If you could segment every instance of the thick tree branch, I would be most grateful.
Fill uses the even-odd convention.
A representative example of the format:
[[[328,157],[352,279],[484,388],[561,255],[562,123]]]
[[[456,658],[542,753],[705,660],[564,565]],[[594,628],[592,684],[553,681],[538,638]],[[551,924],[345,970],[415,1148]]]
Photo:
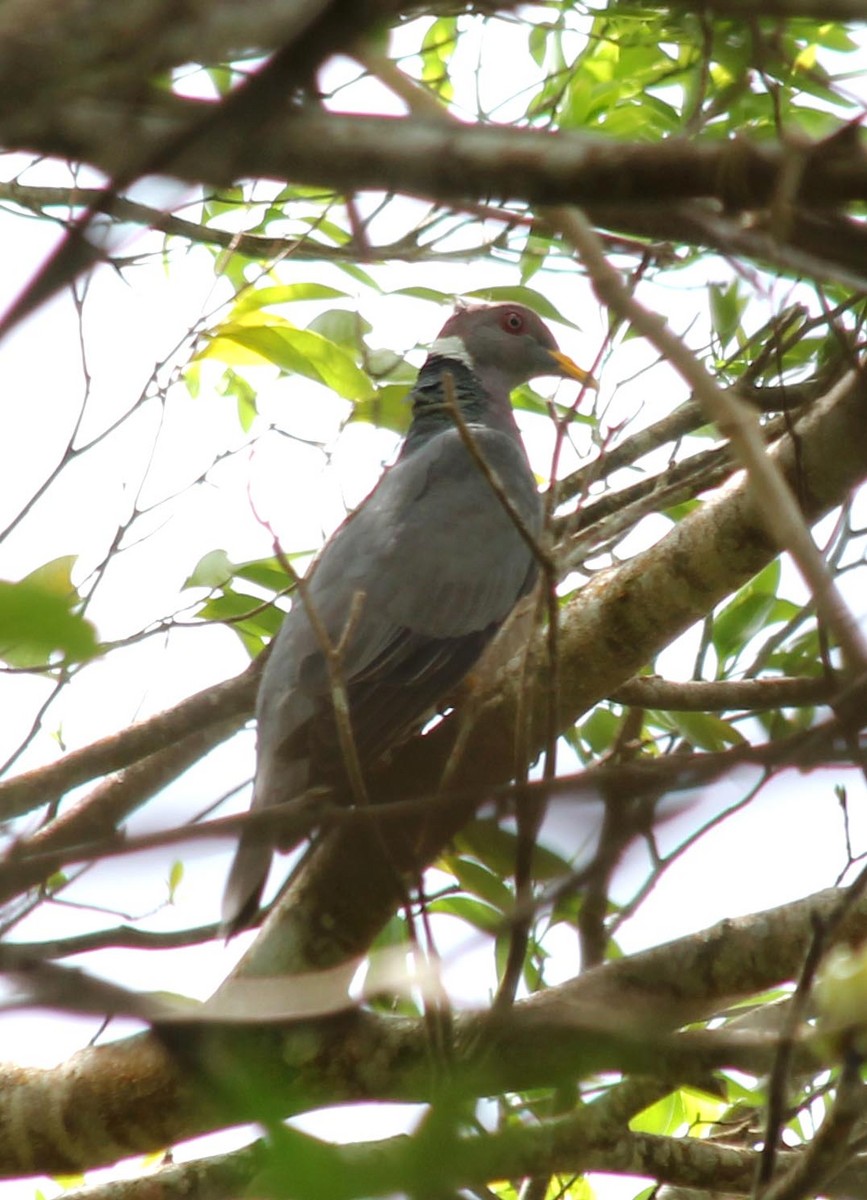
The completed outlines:
[[[0,1175],[70,1171],[151,1150],[219,1126],[256,1117],[255,1091],[270,1089],[284,1115],[324,1104],[363,1099],[428,1100],[442,1084],[439,1069],[429,1056],[422,1019],[393,1018],[359,1010],[280,1028],[194,1024],[168,1038],[181,1059],[168,1055],[155,1035],[143,1035],[81,1052],[52,1071],[8,1068],[0,1079]],[[724,1032],[671,1034],[666,1031],[716,1011],[730,1001],[780,984],[795,977],[816,925],[831,920],[847,893],[832,889],[799,902],[719,925],[628,959],[611,961],[566,984],[520,1003],[494,1023],[486,1012],[456,1016],[452,1069],[457,1094],[476,1095],[554,1085],[561,1080],[612,1068],[661,1074],[673,1086],[723,1064],[759,1075],[769,1067],[775,1048],[775,1036],[734,1035]],[[243,1062],[256,1074],[257,1089],[232,1089],[231,1105],[219,1088],[184,1077],[178,1063],[203,1063],[218,1076],[235,1073]],[[867,901],[863,897],[847,914],[838,936],[855,941],[867,935]],[[585,1143],[581,1169],[591,1169],[596,1151]]]
[[[216,0],[206,6],[180,7],[170,0],[127,0],[122,10],[107,8],[97,0],[81,0],[73,6],[48,0],[5,0],[0,17],[0,74],[4,81],[3,92],[26,103],[56,103],[57,93],[98,91],[119,96],[140,93],[156,73],[195,62],[213,66],[240,59],[261,57],[293,42],[307,55],[307,71],[331,54],[346,48],[361,33],[419,7],[402,0],[278,0],[240,7],[231,0]],[[514,0],[488,4],[489,10],[514,8]],[[452,5],[427,2],[426,14]]]
[[[570,728],[581,713],[639,672],[661,649],[778,554],[749,479],[687,516],[658,544],[617,568],[594,578],[562,611],[559,638],[560,655],[558,728]],[[389,858],[384,855],[381,838],[360,828],[328,835],[309,857],[239,968],[245,974],[278,974],[325,966],[361,955],[403,896],[402,871],[416,872],[435,857],[468,817],[466,804],[446,797],[422,819],[389,831]],[[797,480],[806,520],[813,521],[838,503],[867,475],[867,447],[862,432],[867,413],[867,389],[858,374],[850,373],[795,426],[796,445],[788,438],[770,452],[789,481]],[[502,671],[479,702],[469,705],[474,722],[459,763],[450,765],[449,787],[473,796],[513,777],[515,725],[520,708],[520,672]],[[460,729],[459,713],[425,737],[405,746],[370,789],[381,800],[435,793]],[[542,645],[529,710],[536,715],[546,712],[547,682]],[[531,732],[531,744],[538,750],[545,738],[544,720],[539,719]]]
[[[353,192],[365,189],[397,191],[444,201],[468,201],[485,195],[532,204],[575,203],[597,216],[597,210],[627,205],[638,211],[652,211],[685,199],[712,198],[731,212],[765,209],[773,202],[797,155],[799,204],[825,206],[867,199],[867,155],[854,134],[851,146],[819,142],[798,150],[772,143],[674,140],[654,144],[612,143],[593,135],[369,116],[348,116],[307,108],[272,115],[269,138],[250,138],[248,128],[227,128],[224,140],[195,139],[162,168],[185,181],[226,187],[242,176],[269,177]],[[87,161],[111,175],[122,174],[129,152],[116,138],[137,136],[143,161],[202,120],[212,106],[195,101],[176,101],[131,115],[115,106],[72,101],[62,116],[63,128],[43,128],[24,105],[0,111],[0,141],[7,147]]]
[[[650,1176],[671,1186],[702,1189],[688,1195],[706,1197],[708,1182],[725,1189],[726,1196],[751,1195],[758,1153],[699,1138],[670,1138],[592,1128],[585,1108],[582,1119],[574,1115],[543,1126],[527,1125],[516,1135],[512,1132],[442,1145],[436,1158],[449,1166],[425,1173],[426,1183],[434,1180],[444,1188],[480,1186],[507,1173],[519,1178],[533,1173],[576,1175],[590,1170]],[[137,1180],[104,1184],[65,1193],[66,1200],[151,1200],[156,1186],[161,1200],[187,1200],[192,1195],[206,1195],[211,1200],[233,1200],[269,1167],[270,1153],[265,1142],[244,1149],[196,1162],[167,1167]],[[404,1139],[388,1139],[372,1144],[354,1145],[327,1152],[332,1179],[352,1179],[365,1188],[365,1195],[394,1194],[419,1165]],[[867,1184],[867,1161],[860,1156],[824,1187],[821,1195],[843,1200],[862,1195]],[[797,1172],[803,1159],[802,1151],[785,1150],[780,1155],[782,1169]]]
[[[273,53],[216,103],[197,105],[197,116],[183,123],[157,147],[132,137],[129,122],[145,96],[154,95],[153,78],[160,65],[152,28],[166,17],[166,5],[160,0],[146,13],[144,30],[137,30],[131,54],[124,55],[98,41],[100,54],[95,62],[86,61],[70,76],[65,54],[47,53],[42,60],[49,67],[35,91],[28,90],[22,78],[17,103],[24,105],[35,120],[40,112],[64,126],[64,113],[71,111],[76,84],[83,88],[85,108],[93,102],[108,57],[108,73],[119,92],[107,99],[110,104],[120,100],[127,126],[125,140],[118,144],[119,158],[99,199],[69,225],[63,240],[37,272],[0,322],[0,332],[5,333],[95,263],[99,257],[88,237],[95,218],[110,206],[113,198],[143,176],[172,172],[172,163],[197,144],[218,142],[231,153],[232,130],[245,129],[267,142],[270,114],[289,110],[315,89],[316,70],[329,56],[351,46],[371,25],[399,13],[400,4],[386,0],[303,0],[286,23],[288,27]],[[17,68],[31,42],[20,20],[20,6],[16,2],[5,11],[5,29],[0,29],[0,55],[18,40]],[[83,13],[76,11],[74,19],[92,23],[92,12],[87,5]],[[163,93],[163,106],[177,109],[173,95]],[[57,63],[62,64],[60,78],[55,78]],[[82,40],[91,45],[79,27]]]
[[[867,3],[863,0],[762,0],[761,17],[775,20],[798,19],[808,19],[861,22],[867,19]],[[755,5],[749,0],[675,0],[671,7],[693,12],[718,14],[751,19],[757,16]]]

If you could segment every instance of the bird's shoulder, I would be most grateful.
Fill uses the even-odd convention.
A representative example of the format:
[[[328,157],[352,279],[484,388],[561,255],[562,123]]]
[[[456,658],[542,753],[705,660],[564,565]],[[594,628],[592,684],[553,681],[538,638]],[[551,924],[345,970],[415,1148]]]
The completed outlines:
[[[375,503],[414,503],[438,487],[457,488],[473,491],[490,491],[490,473],[497,473],[506,488],[524,489],[528,482],[535,491],[535,484],[523,444],[511,434],[487,423],[467,423],[463,433],[453,426],[443,428],[401,456],[383,476],[369,499]]]
[[[453,426],[430,438],[388,469],[372,492],[330,538],[307,574],[306,595],[331,637],[340,640],[356,595],[364,596],[355,618],[355,636],[347,665],[350,674],[363,666],[404,629],[423,629],[433,637],[448,637],[501,620],[524,588],[533,555],[491,485],[490,478],[467,451],[459,432]],[[541,527],[541,502],[521,445],[500,431],[480,426],[473,439],[488,468],[502,483],[519,519],[534,536]],[[282,690],[289,691],[302,662],[318,652],[318,640],[298,596],[277,637],[268,676],[281,679]]]

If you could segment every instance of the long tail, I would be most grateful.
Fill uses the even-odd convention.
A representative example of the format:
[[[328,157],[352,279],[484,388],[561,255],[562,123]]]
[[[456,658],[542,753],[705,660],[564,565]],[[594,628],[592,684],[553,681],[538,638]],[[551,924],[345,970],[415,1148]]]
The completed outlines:
[[[223,893],[221,933],[227,939],[254,923],[254,919],[258,911],[263,890],[268,877],[272,856],[272,847],[260,831],[251,830],[242,834]]]

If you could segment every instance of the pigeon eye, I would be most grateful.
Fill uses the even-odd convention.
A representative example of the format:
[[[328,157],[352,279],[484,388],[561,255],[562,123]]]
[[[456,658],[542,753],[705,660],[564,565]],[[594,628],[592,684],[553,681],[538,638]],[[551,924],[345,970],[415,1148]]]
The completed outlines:
[[[524,327],[524,319],[517,311],[510,311],[505,315],[503,323],[505,329],[510,332],[517,333],[521,331]]]

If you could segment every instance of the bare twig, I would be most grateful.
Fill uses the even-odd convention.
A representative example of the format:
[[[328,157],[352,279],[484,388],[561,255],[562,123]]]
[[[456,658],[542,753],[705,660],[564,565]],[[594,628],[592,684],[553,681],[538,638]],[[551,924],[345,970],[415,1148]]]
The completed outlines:
[[[549,555],[514,504],[497,472],[486,459],[457,402],[452,375],[446,370],[443,375],[444,404],[454,423],[461,440],[474,465],[483,477],[536,561],[543,570],[552,570],[554,565]]]
[[[858,675],[867,670],[867,643],[847,608],[816,547],[789,488],[773,461],[769,458],[756,415],[741,400],[719,388],[704,367],[660,316],[650,311],[631,295],[617,271],[609,264],[591,224],[579,209],[562,207],[546,210],[546,220],[572,242],[585,264],[599,298],[648,339],[690,385],[705,414],[728,437],[750,477],[765,523],[782,548],[789,551],[814,597],[817,609],[836,634],[849,671]]]
[[[815,920],[813,933],[802,964],[795,993],[786,1016],[769,1081],[769,1095],[765,1134],[757,1174],[759,1200],[804,1200],[837,1172],[855,1154],[848,1144],[854,1122],[867,1109],[867,1094],[860,1079],[860,1064],[854,1055],[843,1065],[835,1102],[818,1133],[793,1169],[773,1179],[781,1132],[785,1119],[786,1097],[789,1072],[799,1034],[808,1014],[812,988],[822,957],[834,940],[846,918],[862,899],[867,889],[867,868],[863,868],[849,888],[844,891],[837,906],[824,921]]]
[[[556,611],[552,614],[551,596],[556,606],[555,579],[555,564],[516,508],[497,473],[486,460],[456,400],[452,377],[447,371],[443,378],[444,401],[465,448],[538,564],[543,578],[544,600],[549,618],[547,644],[549,653],[548,716],[547,727],[549,731],[545,774],[547,779],[553,778],[555,765],[557,690]],[[515,912],[506,964],[495,1001],[495,1009],[507,1007],[513,1002],[523,968],[532,917],[532,858],[536,837],[544,812],[544,797],[533,801],[528,798],[519,813],[520,830],[515,868]]]
[[[294,582],[326,663],[329,678],[330,696],[343,764],[355,802],[367,805],[369,799],[353,730],[351,712],[343,666],[345,651],[360,618],[367,594],[362,591],[355,591],[344,626],[336,643],[332,640],[311,596],[307,579],[297,574],[289,561],[281,553],[278,544],[275,540],[275,550]]]
[[[57,762],[27,772],[7,781],[0,782],[0,813],[4,820],[26,813],[43,804],[51,803],[71,789],[94,778],[126,767],[187,736],[232,720],[239,726],[252,714],[255,694],[265,657],[260,656],[242,674],[221,684],[217,684],[193,695],[174,707],[82,748],[70,752]]]

